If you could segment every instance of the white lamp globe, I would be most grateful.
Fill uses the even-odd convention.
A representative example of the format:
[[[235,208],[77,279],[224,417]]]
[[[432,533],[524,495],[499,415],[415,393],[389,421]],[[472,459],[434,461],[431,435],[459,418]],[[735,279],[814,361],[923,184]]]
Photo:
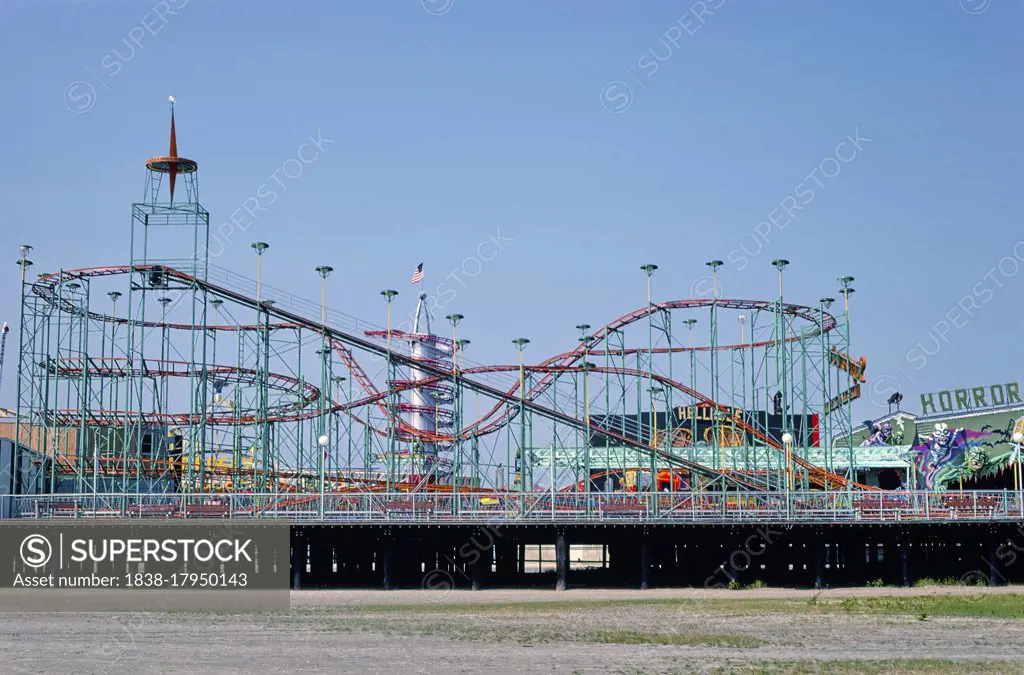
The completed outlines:
[[[324,447],[328,445],[329,441],[329,437],[326,435],[321,435],[318,439],[318,444],[322,447]]]
[[[1017,431],[1013,433],[1012,438],[1013,442],[1019,444],[1024,442],[1024,435],[1021,431]]]
[[[784,444],[789,445],[793,443],[794,438],[792,434],[786,431],[782,436],[782,440]]]

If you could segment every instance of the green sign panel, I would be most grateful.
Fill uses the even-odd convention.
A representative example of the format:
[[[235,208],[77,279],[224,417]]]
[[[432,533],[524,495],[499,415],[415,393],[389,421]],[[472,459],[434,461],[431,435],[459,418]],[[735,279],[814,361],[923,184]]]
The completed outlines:
[[[941,391],[933,393],[921,394],[921,405],[922,415],[939,414],[937,413],[975,410],[1017,403],[1022,403],[1017,381],[1009,383]]]

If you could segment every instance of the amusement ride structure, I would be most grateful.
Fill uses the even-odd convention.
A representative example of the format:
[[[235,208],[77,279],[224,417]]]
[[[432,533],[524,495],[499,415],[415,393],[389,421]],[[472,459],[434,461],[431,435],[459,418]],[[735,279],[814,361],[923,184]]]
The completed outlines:
[[[31,246],[22,246],[16,444],[32,457],[31,494],[57,496],[82,504],[157,502],[185,495],[210,505],[226,494],[251,511],[313,499],[323,515],[352,495],[389,495],[389,504],[416,504],[418,495],[463,496],[484,507],[515,497],[521,510],[527,497],[553,507],[562,498],[585,499],[587,509],[604,497],[635,494],[744,495],[822,492],[840,495],[872,489],[858,483],[850,408],[864,380],[865,360],[850,357],[850,277],[840,278],[840,302],[826,296],[806,307],[783,299],[785,260],[777,260],[778,295],[766,301],[719,298],[718,260],[707,263],[715,282],[711,298],[656,300],[652,288],[657,265],[641,266],[648,297],[642,307],[600,326],[578,325],[574,344],[561,353],[530,363],[527,337],[512,340],[515,363],[484,366],[464,357],[469,341],[459,337],[461,314],[433,317],[421,292],[410,331],[392,326],[393,290],[382,290],[389,314],[384,326],[373,325],[327,307],[328,265],[315,268],[323,283],[320,302],[307,302],[262,284],[261,263],[269,244],[256,242],[257,278],[249,279],[209,264],[209,214],[199,202],[198,162],[178,156],[172,98],[170,152],[147,161],[144,199],[133,205],[129,263],[29,275]]]

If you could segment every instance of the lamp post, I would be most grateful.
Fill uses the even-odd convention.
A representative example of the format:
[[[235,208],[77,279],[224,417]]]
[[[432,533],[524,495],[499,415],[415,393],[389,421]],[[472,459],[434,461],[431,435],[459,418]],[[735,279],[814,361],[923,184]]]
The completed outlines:
[[[645,274],[646,278],[648,343],[646,369],[646,383],[648,390],[654,385],[652,377],[653,367],[653,319],[652,278],[653,274],[659,267],[655,264],[645,264],[640,268]],[[637,396],[638,418],[639,419],[641,401],[642,395],[638,382]],[[651,457],[650,469],[653,475],[655,468],[655,456],[652,452]],[[639,351],[638,353],[638,366],[639,364]]]
[[[238,449],[238,444],[235,440],[235,434],[232,434],[232,459],[229,474],[231,481],[231,492],[237,490],[237,483]],[[213,326],[220,326],[220,310],[223,304],[223,300],[219,298],[215,298],[210,301],[213,308]],[[218,334],[220,331],[214,330],[210,330],[212,345],[211,363],[218,363],[217,358],[217,352]],[[214,403],[219,404],[218,396],[221,394],[215,393]]]
[[[19,246],[19,258],[16,263],[21,269],[21,282],[24,286],[26,279],[27,269],[32,266],[33,262],[28,257],[29,253],[34,249],[31,245],[24,244]]]
[[[386,375],[388,392],[386,409],[387,419],[387,436],[388,448],[387,452],[386,491],[390,492],[395,470],[395,451],[394,444],[395,436],[394,431],[395,423],[393,381],[393,364],[391,344],[391,307],[394,297],[398,296],[398,291],[390,289],[381,290],[379,294],[385,298],[387,307],[387,352]]]
[[[584,350],[583,358],[585,362],[588,355],[588,345],[583,339],[591,328],[590,324],[582,323],[575,326],[579,334],[578,341]],[[573,387],[574,389],[574,415],[580,415],[579,404],[579,394],[578,379],[574,379]],[[580,448],[577,442],[578,436],[573,435],[574,449],[577,461],[580,453]],[[553,381],[553,386],[557,388],[557,377]],[[623,400],[625,400],[625,393],[623,390]],[[557,422],[555,428],[557,434]]]
[[[318,454],[318,470],[320,481],[320,515],[323,519],[326,466],[327,440],[327,406],[329,394],[329,372],[328,364],[330,357],[327,340],[326,311],[326,279],[334,271],[333,267],[326,265],[320,265],[313,270],[321,277],[321,389],[322,393],[320,397],[319,433],[318,442],[321,450]]]
[[[112,304],[111,314],[110,351],[110,367],[114,368],[116,363],[115,358],[115,343],[117,320],[116,304],[122,293],[115,290],[107,292]],[[110,387],[103,387],[100,392],[100,403],[103,403],[103,389],[107,389],[110,410],[118,410],[117,399],[117,379],[113,378]],[[99,444],[94,444],[93,451],[93,487],[94,497],[97,497],[99,474],[99,462],[98,458]],[[102,341],[106,341],[105,329],[101,329]],[[101,358],[105,353],[105,349],[101,348]]]
[[[740,313],[738,320],[740,327],[740,331],[739,352],[741,364],[741,371],[739,380],[741,391],[741,406],[744,412],[740,414],[745,416],[747,408],[746,393],[745,345],[745,331],[746,315]],[[747,432],[743,429],[742,434],[744,449],[744,462],[746,470],[750,470],[750,447],[747,440]],[[735,454],[733,463],[735,469]]]
[[[526,456],[525,386],[524,350],[530,339],[523,337],[517,337],[511,341],[518,351],[519,365],[519,396],[520,440],[515,459],[515,481],[521,492],[525,492],[525,471],[524,471]]]
[[[682,322],[688,328],[689,342],[690,368],[690,387],[692,391],[696,391],[696,353],[694,347],[693,326],[697,323],[697,319],[689,318]],[[691,436],[690,449],[690,459],[692,462],[695,458],[695,447],[697,433],[696,422],[696,400],[692,400],[690,407],[690,432]]]
[[[166,362],[169,357],[169,329],[167,323],[167,314],[168,306],[172,303],[172,299],[166,296],[162,296],[156,300],[161,306],[161,345],[160,349],[161,353],[162,368],[166,368]],[[162,377],[162,393],[164,404],[168,401],[169,387],[168,377]],[[200,485],[205,486],[204,480],[205,476],[204,466],[200,465]]]
[[[850,309],[849,296],[856,290],[849,285],[854,281],[854,277],[850,276],[845,276],[838,279],[841,285],[839,292],[844,299],[845,335],[845,347],[848,353],[850,352]],[[855,456],[852,433],[847,433],[847,445],[849,464],[848,474],[850,481],[848,484],[848,491],[852,493],[852,482],[856,479],[857,475],[855,463]],[[852,374],[850,374],[850,379],[851,385],[855,384]],[[852,432],[852,419],[850,424]]]
[[[259,408],[264,418],[268,401],[267,383],[265,381],[267,365],[269,364],[269,314],[265,326],[264,324],[261,339],[256,340],[257,350],[256,357],[259,404]],[[257,439],[260,450],[264,484],[257,486],[257,464],[254,453],[253,464],[253,490],[256,494],[264,489],[269,467],[269,444],[268,440],[269,430],[267,422],[263,422],[259,427]],[[270,246],[265,242],[258,241],[251,244],[251,248],[255,251],[257,259],[256,298],[257,328],[263,323],[263,314],[260,310],[267,306],[262,299],[262,258],[265,252]]]
[[[778,270],[779,278],[779,297],[783,297],[783,270],[791,263],[786,259],[776,259],[770,263]]]
[[[389,354],[390,354],[391,344],[391,304],[393,300],[399,293],[397,290],[389,289],[384,289],[379,294],[386,298],[387,306],[387,342]]]
[[[844,295],[844,313],[847,319],[847,340],[849,340],[849,323],[848,321],[850,312],[849,301],[849,294],[853,293],[856,290],[849,285],[855,280],[853,276],[845,276],[838,279],[841,285],[840,294]]]
[[[111,333],[110,337],[111,345],[111,350],[110,355],[113,360],[114,354],[114,344],[116,327],[118,322],[116,320],[116,304],[118,299],[122,296],[121,292],[114,290],[107,292],[107,296],[111,299],[112,305],[112,311],[111,316],[113,320],[111,323]]]
[[[323,426],[321,425],[321,434],[317,440],[320,451],[319,468],[319,516],[320,520],[324,520],[325,502],[325,458],[328,451],[328,447],[330,440],[329,436],[323,432]]]
[[[717,300],[719,294],[718,293],[717,270],[725,264],[722,260],[712,260],[706,262],[705,265],[712,271],[713,285],[713,300]]]
[[[782,438],[785,450],[786,474],[786,492],[788,497],[793,488],[792,450],[794,438],[791,432],[787,431],[783,433]]]
[[[480,486],[479,475],[479,452],[478,437],[471,434],[472,426],[467,429],[460,430],[460,435],[464,433],[469,437],[471,436],[471,468],[470,485],[475,488]],[[471,343],[470,339],[461,338],[455,343],[454,350],[461,354]],[[474,396],[476,404],[476,413],[473,420],[479,419],[479,393]],[[435,410],[435,428],[437,428],[438,407],[436,405]]]
[[[19,350],[16,389],[15,445],[14,449],[15,469],[14,477],[15,482],[19,481],[21,470],[21,460],[20,456],[22,423],[21,418],[21,410],[23,367],[25,359],[24,339],[25,325],[25,287],[27,270],[33,263],[27,258],[33,247],[23,243],[19,248],[19,256],[17,263],[21,269],[21,294],[19,326]]]
[[[334,269],[333,267],[325,265],[315,267],[315,271],[320,276],[322,281],[321,286],[321,322],[324,333],[326,332],[326,279]]]
[[[1013,432],[1012,438],[1015,448],[1015,490],[1017,490],[1019,507],[1022,514],[1024,514],[1024,481],[1022,481],[1021,460],[1021,450],[1024,443],[1024,433],[1018,430]]]
[[[461,388],[458,381],[458,350],[457,325],[466,317],[459,313],[452,313],[444,317],[451,323],[453,331],[451,340],[453,357],[452,381],[453,385],[453,418],[452,422],[453,436],[453,453],[454,459],[452,477],[452,485],[454,510],[458,511],[458,499],[454,498],[457,484],[461,484],[461,470],[462,446],[461,431],[462,401]]]
[[[652,409],[652,433],[650,443],[652,450],[652,455],[656,458],[657,454],[656,451],[659,447],[658,430],[658,417],[657,396],[664,393],[664,389],[659,386],[653,386],[648,388]],[[656,459],[652,462],[651,485],[651,492],[656,492],[657,463]]]
[[[647,280],[647,292],[648,306],[651,302],[651,278],[654,272],[659,269],[657,264],[646,264],[639,267],[646,274]]]
[[[712,444],[713,456],[717,459],[719,455],[720,435],[720,425],[718,411],[721,397],[719,372],[717,311],[718,291],[717,270],[725,263],[720,260],[711,260],[704,263],[712,271],[713,285],[713,293],[710,311],[710,356],[711,396],[714,402],[714,408],[711,419],[712,427]],[[727,486],[724,477],[724,466],[722,466],[722,490],[724,495]]]
[[[841,285],[842,290],[848,289],[853,290],[849,285],[856,279],[851,276],[845,276],[838,279]],[[844,308],[847,313],[849,310],[849,306],[845,306]]]
[[[589,352],[591,344],[593,343],[596,338],[592,335],[582,335],[578,340],[584,348],[583,356],[585,361],[589,356],[590,352]]]
[[[775,340],[778,363],[777,367],[780,380],[780,390],[782,394],[782,413],[784,417],[790,406],[786,352],[787,346],[784,310],[783,275],[785,268],[790,264],[788,260],[782,258],[771,261],[772,266],[776,268],[778,273],[778,303],[777,307]]]
[[[590,349],[595,337],[591,335],[583,335],[579,339],[584,349],[582,369],[584,374],[584,420],[585,424],[584,439],[584,471],[586,478],[585,491],[588,495],[591,491],[591,483],[590,476],[592,471],[591,452],[592,443],[591,436],[589,385],[589,372],[597,366],[589,361]],[[588,500],[588,514],[589,512],[589,498]]]
[[[258,359],[263,367],[259,370],[260,384],[260,409],[266,411],[269,405],[269,384],[268,380],[270,348],[269,344],[270,334],[269,325],[270,321],[269,313],[276,301],[272,299],[265,299],[261,303],[266,312],[266,320],[263,327],[262,358]],[[264,473],[263,480],[265,486],[272,466],[270,458],[270,437],[268,416],[264,413],[262,416],[265,421],[261,425],[262,433],[261,437],[263,469]],[[275,480],[274,484],[275,490],[278,484]]]
[[[823,365],[821,370],[822,382],[822,413],[820,419],[821,430],[819,442],[824,451],[825,470],[834,474],[833,444],[830,429],[830,409],[832,380],[831,375],[831,369],[827,367],[830,350],[830,339],[831,331],[825,331],[825,318],[835,300],[834,298],[825,296],[819,299],[820,307],[819,311],[820,315],[821,347],[821,361]],[[825,484],[826,492],[828,489],[828,480]]]
[[[257,276],[256,299],[258,305],[261,300],[261,260],[264,253],[269,247],[269,244],[265,242],[253,242],[250,247],[256,251],[257,259]]]
[[[585,360],[581,366],[584,374],[584,415],[585,427],[584,464],[586,507],[586,512],[588,516],[591,511],[591,505],[589,497],[591,492],[591,475],[592,471],[590,455],[591,439],[590,405],[589,396],[589,372],[595,368],[595,364]],[[590,339],[585,339],[585,344],[589,345]]]
[[[113,320],[111,321],[110,350],[111,364],[113,367],[115,354],[115,345],[117,322],[116,304],[122,293],[113,289],[106,294],[111,300],[112,305],[111,316]],[[116,377],[112,383],[111,391],[109,393],[110,397],[111,409],[118,410],[118,396],[119,390]],[[94,481],[98,481],[98,443],[94,448],[94,472],[95,476]]]
[[[458,355],[454,348],[454,345],[457,345],[457,325],[465,318],[463,314],[454,313],[447,315],[445,317],[451,324],[453,328],[452,341],[453,344],[453,374],[457,374],[458,366]]]
[[[461,355],[467,347],[471,344],[471,340],[463,338],[461,338],[456,341],[454,350],[452,351],[457,351]],[[477,403],[477,414],[479,411],[479,396],[476,397]],[[437,421],[435,418],[435,425]]]

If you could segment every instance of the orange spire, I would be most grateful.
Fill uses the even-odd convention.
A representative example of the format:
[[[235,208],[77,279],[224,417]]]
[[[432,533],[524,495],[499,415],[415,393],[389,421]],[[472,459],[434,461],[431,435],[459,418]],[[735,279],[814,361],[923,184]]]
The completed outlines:
[[[173,204],[176,177],[177,173],[177,163],[173,161],[177,156],[176,138],[174,116],[174,98],[170,96],[171,122],[170,141],[169,158],[172,160],[170,167],[169,176],[170,200]]]
[[[169,100],[171,116],[170,141],[169,152],[167,156],[150,158],[146,163],[147,169],[153,173],[168,174],[168,185],[170,192],[170,200],[173,204],[177,174],[191,174],[197,171],[198,165],[195,161],[178,156],[174,110],[175,97],[171,96]]]
[[[173,107],[172,103],[171,114],[171,124],[170,145],[169,156],[173,157],[177,157],[177,153],[176,138],[174,116]]]

